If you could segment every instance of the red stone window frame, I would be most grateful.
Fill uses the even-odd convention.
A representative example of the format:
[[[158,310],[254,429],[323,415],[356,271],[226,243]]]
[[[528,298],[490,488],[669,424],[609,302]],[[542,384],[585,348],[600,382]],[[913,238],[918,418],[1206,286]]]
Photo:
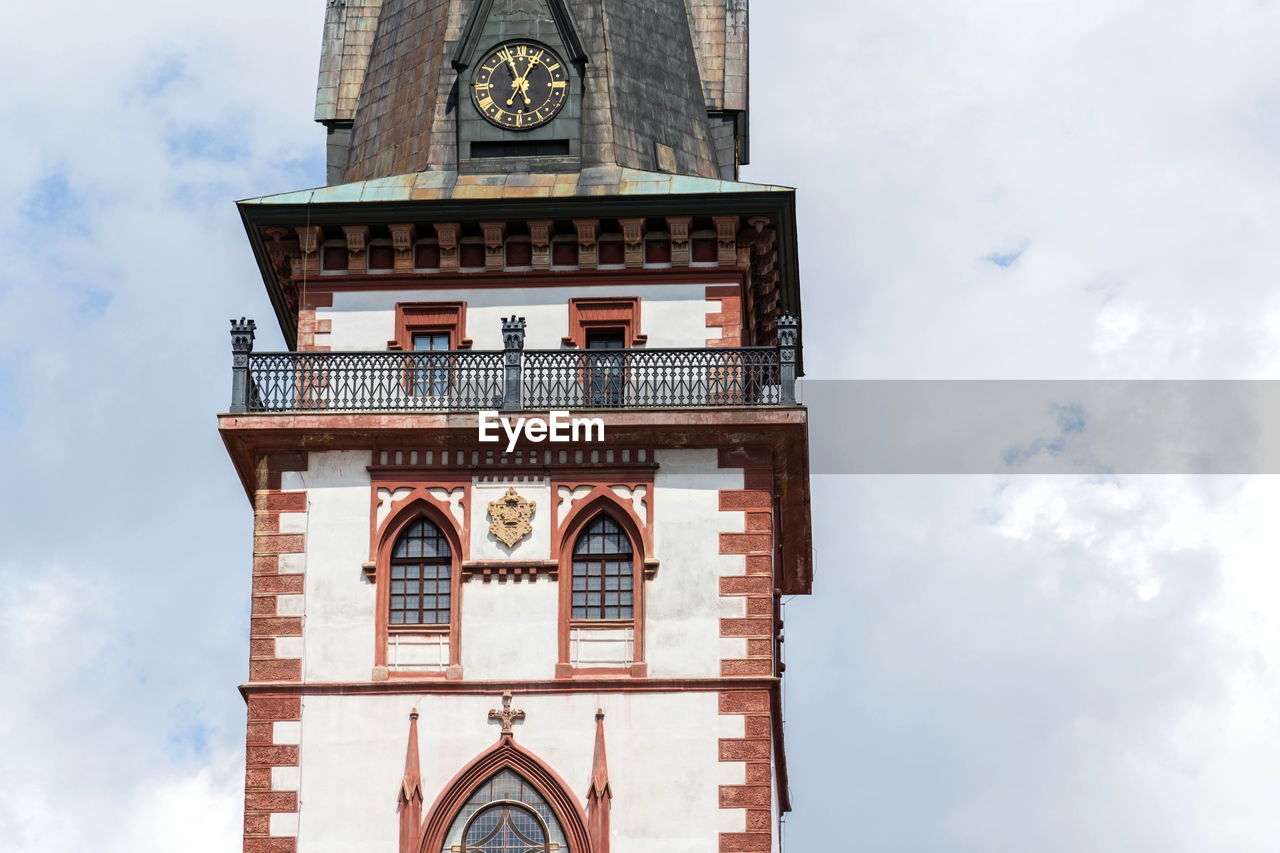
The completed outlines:
[[[569,300],[569,335],[562,339],[562,344],[568,348],[586,349],[587,336],[591,332],[612,331],[621,333],[627,347],[640,346],[647,342],[647,336],[641,333],[641,301],[639,297],[583,297]]]
[[[396,304],[395,338],[388,342],[388,349],[394,351],[414,351],[413,340],[415,335],[447,333],[450,337],[450,350],[466,350],[472,347],[472,340],[466,337],[467,302],[429,302],[425,303],[400,303]]]
[[[512,770],[532,786],[548,804],[560,825],[570,850],[576,853],[593,853],[592,837],[588,829],[588,817],[585,810],[563,778],[537,755],[516,742],[514,735],[503,733],[495,745],[474,759],[448,782],[427,813],[422,830],[409,849],[426,851],[441,850],[448,832],[459,813],[476,790],[496,774],[504,770]]]
[[[605,486],[565,481],[553,482],[553,496],[557,496],[561,486],[573,489],[591,485],[592,491],[575,502],[564,519],[554,519],[557,531],[553,537],[552,559],[559,565],[558,658],[555,677],[563,679],[615,676],[647,677],[648,671],[645,655],[646,582],[655,575],[659,563],[653,556],[652,528],[653,512],[653,480],[639,480]],[[592,521],[603,513],[608,515],[619,525],[630,541],[633,566],[633,615],[629,620],[585,621],[573,619],[573,567],[575,546],[578,538]],[[605,667],[575,668],[571,662],[571,634],[573,629],[597,626],[619,627],[629,624],[633,631],[633,664],[629,667]],[[646,522],[638,518],[632,505],[618,499],[612,485],[645,486]],[[558,510],[558,498],[552,498]]]
[[[424,487],[415,495],[400,502],[403,506],[395,507],[373,537],[372,573],[376,590],[375,669],[390,679],[461,679],[461,605],[463,566],[467,559],[467,530],[458,528],[448,510],[426,495]],[[394,626],[390,624],[391,564],[395,544],[403,533],[420,518],[426,518],[439,529],[447,541],[451,552],[450,577],[450,620],[448,626]],[[392,633],[419,634],[449,634],[449,664],[445,672],[413,671],[389,672],[388,643]],[[386,484],[374,483],[374,511],[376,519],[378,488],[389,488]]]

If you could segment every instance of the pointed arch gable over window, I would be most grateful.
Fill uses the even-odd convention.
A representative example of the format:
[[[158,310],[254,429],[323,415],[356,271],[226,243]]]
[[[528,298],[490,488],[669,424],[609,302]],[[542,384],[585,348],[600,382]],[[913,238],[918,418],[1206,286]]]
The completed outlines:
[[[558,774],[531,752],[518,745],[510,735],[504,735],[494,747],[482,754],[453,778],[432,806],[424,828],[419,853],[442,853],[448,843],[451,849],[471,850],[463,844],[473,842],[504,823],[534,841],[538,829],[544,833],[543,840],[518,850],[549,850],[558,853],[592,853],[584,812],[581,805]],[[485,851],[504,848],[483,847]]]
[[[374,578],[377,602],[375,664],[387,676],[461,678],[460,631],[460,567],[466,553],[458,530],[447,515],[433,503],[419,498],[397,508],[380,530],[375,545]]]
[[[648,556],[647,527],[641,528],[636,517],[609,488],[599,488],[572,508],[558,532],[558,559],[560,568],[559,658],[556,672],[558,679],[578,676],[627,675],[642,677],[648,674],[644,650],[645,582],[656,567],[656,561]]]
[[[654,551],[653,525],[655,488],[653,477],[615,480],[608,485],[571,480],[555,480],[553,492],[557,499],[553,506],[553,525],[556,531],[552,546],[552,559],[559,559],[563,551],[570,551],[578,531],[593,517],[602,511],[610,514],[630,535],[636,547],[637,558],[643,562],[646,574],[652,576],[659,566]]]

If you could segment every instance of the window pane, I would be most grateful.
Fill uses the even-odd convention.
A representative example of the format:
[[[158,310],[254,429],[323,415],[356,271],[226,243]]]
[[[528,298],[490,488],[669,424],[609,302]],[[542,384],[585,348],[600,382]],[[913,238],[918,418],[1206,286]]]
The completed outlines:
[[[451,582],[451,550],[447,540],[439,528],[426,518],[419,518],[407,527],[394,546],[391,570],[392,579],[391,622],[395,624],[449,624]]]
[[[449,335],[446,333],[430,333],[428,334],[418,334],[413,336],[413,345],[415,351],[447,351],[449,348]]]
[[[573,580],[573,614],[575,619],[633,619],[633,577],[634,565],[630,540],[615,520],[608,515],[602,514],[591,521],[583,530],[574,545]]]

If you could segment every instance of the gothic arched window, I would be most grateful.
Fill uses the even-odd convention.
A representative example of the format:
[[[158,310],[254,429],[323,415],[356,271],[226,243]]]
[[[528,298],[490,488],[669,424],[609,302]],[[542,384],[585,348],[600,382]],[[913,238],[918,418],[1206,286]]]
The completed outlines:
[[[500,803],[488,807],[476,814],[466,831],[466,838],[463,849],[465,853],[541,853],[547,850],[547,834],[541,821],[534,812],[522,805],[511,803]]]
[[[577,620],[632,620],[634,615],[634,556],[630,539],[621,526],[610,516],[602,513],[594,519],[584,528],[574,544],[572,570],[572,619]]]
[[[447,540],[438,527],[426,518],[418,518],[396,540],[390,563],[391,581],[389,620],[390,625],[445,625],[450,622],[451,604],[451,575],[452,553]]]
[[[447,835],[443,851],[461,851],[465,853],[565,853],[568,849],[562,828],[547,800],[524,778],[511,769],[498,772],[471,795],[456,817]]]

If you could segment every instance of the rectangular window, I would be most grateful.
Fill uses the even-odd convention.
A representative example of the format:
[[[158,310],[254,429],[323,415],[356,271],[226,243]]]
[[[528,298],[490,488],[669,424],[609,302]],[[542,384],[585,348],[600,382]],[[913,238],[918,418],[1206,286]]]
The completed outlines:
[[[623,406],[624,392],[624,370],[626,342],[624,330],[590,330],[586,332],[586,398],[588,406],[602,408]]]
[[[449,383],[449,363],[450,335],[446,333],[413,334],[412,342],[414,353],[441,353],[437,355],[415,355],[414,395],[443,397],[448,393]]]

